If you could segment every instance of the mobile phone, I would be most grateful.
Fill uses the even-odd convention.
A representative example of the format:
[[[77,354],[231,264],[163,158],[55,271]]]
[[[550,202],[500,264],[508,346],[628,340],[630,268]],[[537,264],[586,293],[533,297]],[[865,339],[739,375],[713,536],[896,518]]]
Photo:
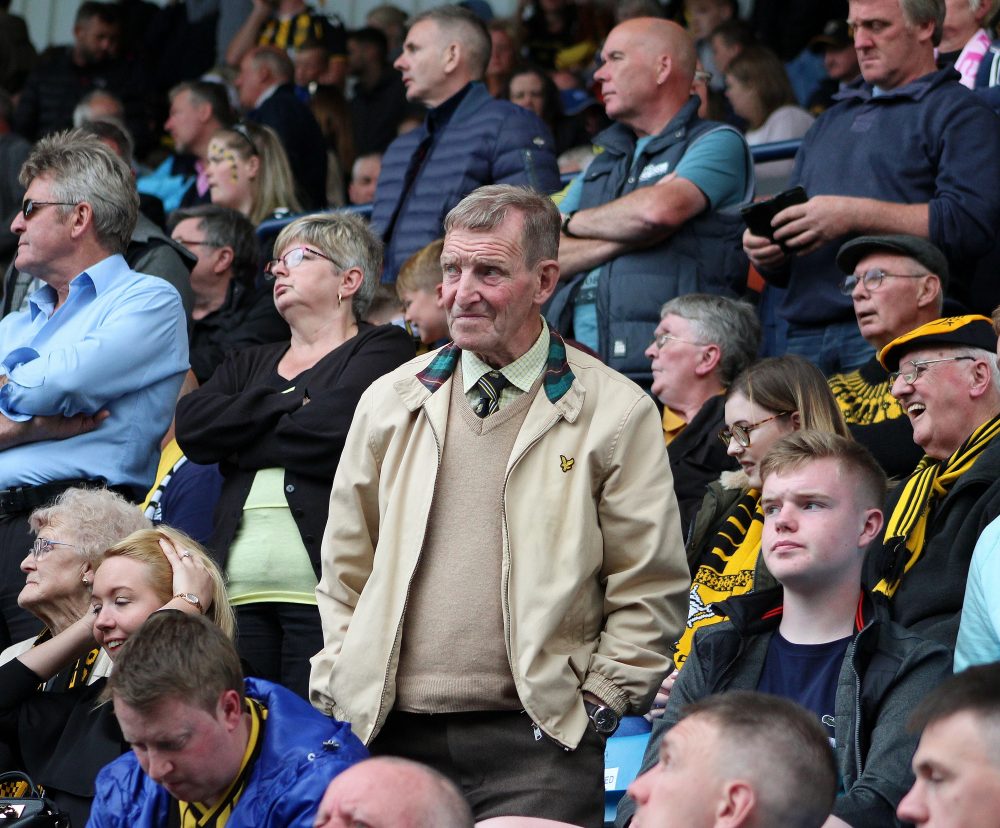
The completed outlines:
[[[774,240],[774,229],[771,224],[774,217],[784,209],[795,204],[804,203],[809,199],[803,187],[797,186],[767,199],[742,205],[739,209],[743,218],[751,232],[756,235]]]

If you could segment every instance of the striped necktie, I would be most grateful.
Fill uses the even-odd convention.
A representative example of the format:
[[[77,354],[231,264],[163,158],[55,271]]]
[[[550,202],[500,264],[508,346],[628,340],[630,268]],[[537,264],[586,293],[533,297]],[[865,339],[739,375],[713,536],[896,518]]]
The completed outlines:
[[[504,388],[511,384],[502,374],[496,371],[490,371],[482,376],[476,383],[475,387],[479,390],[481,397],[473,409],[479,418],[484,418],[496,412],[499,408],[501,394]]]

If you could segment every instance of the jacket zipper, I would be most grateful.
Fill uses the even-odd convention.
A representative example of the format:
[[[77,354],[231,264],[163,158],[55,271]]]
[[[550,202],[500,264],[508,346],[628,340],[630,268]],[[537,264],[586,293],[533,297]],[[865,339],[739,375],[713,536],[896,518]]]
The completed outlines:
[[[509,473],[505,475],[501,495],[501,512],[504,535],[504,545],[505,553],[508,559],[507,573],[504,583],[501,597],[504,611],[506,646],[509,667],[516,686],[518,685],[517,675],[514,668],[512,657],[511,624],[509,602],[509,588],[510,572],[512,567],[506,508],[506,491],[509,478]],[[511,472],[520,461],[558,421],[560,415],[557,415],[527,444],[511,465]],[[572,750],[569,746],[556,739],[545,731],[540,731],[566,751]],[[540,729],[530,711],[524,708],[537,731]]]
[[[389,661],[387,665],[378,709],[376,715],[372,738],[381,728],[388,713],[383,718],[383,711],[390,677],[389,675],[391,662],[396,654],[401,637],[401,630],[407,609],[412,582],[415,576],[423,550],[423,543],[408,580],[402,612],[396,630]],[[432,504],[436,495],[438,478],[442,457],[441,444],[430,417],[427,417],[428,426],[434,438],[437,452],[437,464],[432,492]]]

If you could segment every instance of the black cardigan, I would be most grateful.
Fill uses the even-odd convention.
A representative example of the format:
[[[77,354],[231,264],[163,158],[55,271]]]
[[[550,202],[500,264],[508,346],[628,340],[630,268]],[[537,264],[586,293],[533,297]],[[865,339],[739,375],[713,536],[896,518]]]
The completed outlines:
[[[375,327],[361,322],[358,334],[320,360],[315,366],[279,388],[273,380],[280,359],[288,349],[288,343],[264,345],[229,354],[205,385],[178,401],[175,432],[180,447],[193,462],[206,464],[218,462],[225,481],[215,513],[215,526],[209,546],[220,567],[225,570],[229,549],[242,518],[243,508],[258,469],[283,467],[286,498],[316,574],[320,578],[320,548],[328,514],[330,489],[358,401],[370,384],[414,356],[414,343],[402,328],[391,325]]]

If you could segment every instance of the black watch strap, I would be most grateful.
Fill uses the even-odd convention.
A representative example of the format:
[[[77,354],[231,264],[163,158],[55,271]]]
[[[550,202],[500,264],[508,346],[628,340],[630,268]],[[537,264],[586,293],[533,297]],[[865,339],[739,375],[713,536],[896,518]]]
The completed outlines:
[[[575,215],[577,211],[571,211],[563,216],[561,228],[563,234],[571,238],[579,238],[569,230],[569,225],[572,219]]]

